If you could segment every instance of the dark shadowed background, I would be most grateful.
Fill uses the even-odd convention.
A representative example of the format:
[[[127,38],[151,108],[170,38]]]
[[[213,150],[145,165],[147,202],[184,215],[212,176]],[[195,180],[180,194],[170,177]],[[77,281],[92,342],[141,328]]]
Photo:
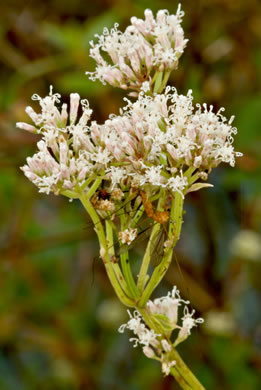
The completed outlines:
[[[84,71],[94,69],[94,61],[88,57],[89,43],[95,33],[101,33],[104,26],[112,27],[118,21],[121,29],[125,28],[131,16],[143,16],[144,9],[150,7],[154,12],[163,7],[174,13],[177,7],[177,1],[142,0],[130,1],[105,0],[87,1],[80,0],[26,1],[10,0],[0,2],[1,25],[0,30],[0,245],[0,390],[173,390],[179,388],[171,377],[162,378],[159,365],[143,356],[140,348],[133,349],[128,340],[129,334],[119,335],[117,329],[126,319],[126,310],[116,300],[98,256],[98,247],[96,237],[80,204],[76,201],[70,203],[64,198],[40,194],[19,169],[26,157],[33,154],[37,137],[15,128],[15,121],[29,121],[24,110],[34,92],[46,97],[50,83],[67,101],[70,92],[79,92],[82,98],[89,99],[96,120],[103,121],[122,106],[123,92],[88,80]],[[188,1],[181,2],[185,15],[183,26],[189,42],[180,62],[179,69],[172,73],[170,82],[183,94],[192,87],[196,102],[213,104],[216,109],[221,106],[226,107],[226,116],[236,115],[235,124],[240,132],[236,138],[236,149],[244,153],[234,168],[219,166],[209,177],[215,188],[200,191],[186,198],[183,232],[176,254],[181,270],[174,259],[163,285],[155,292],[160,297],[176,283],[185,298],[191,300],[192,305],[205,319],[205,325],[195,329],[192,336],[178,348],[182,357],[209,390],[259,390],[261,385],[261,153],[261,3],[257,0],[214,0]]]

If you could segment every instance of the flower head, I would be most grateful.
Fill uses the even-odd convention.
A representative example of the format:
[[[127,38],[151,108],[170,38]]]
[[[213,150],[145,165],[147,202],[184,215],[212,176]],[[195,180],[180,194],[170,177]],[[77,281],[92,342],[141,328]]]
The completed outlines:
[[[102,175],[110,185],[110,192],[122,186],[135,187],[142,190],[146,187],[153,193],[161,188],[171,194],[178,192],[182,195],[209,185],[197,183],[191,186],[185,172],[191,167],[197,172],[198,178],[207,178],[207,173],[221,162],[226,162],[233,166],[235,162],[235,157],[242,154],[234,151],[232,143],[236,130],[232,125],[233,116],[229,121],[221,114],[222,110],[215,114],[211,105],[208,109],[207,105],[193,107],[191,90],[186,96],[178,94],[174,88],[166,88],[165,93],[149,96],[142,91],[134,103],[126,99],[126,104],[118,116],[111,116],[104,124],[88,123],[91,113],[88,102],[80,99],[78,94],[70,94],[70,110],[68,115],[67,105],[63,104],[61,110],[57,107],[60,101],[60,94],[53,94],[51,87],[49,96],[44,98],[34,95],[34,99],[39,101],[41,111],[38,115],[30,106],[26,110],[36,126],[18,122],[18,127],[41,134],[42,139],[38,144],[39,151],[31,158],[27,158],[27,164],[22,168],[28,178],[39,187],[40,192],[53,192],[57,194],[63,191],[73,191],[77,186],[82,187],[88,178]],[[76,120],[80,109],[80,118]]]
[[[26,158],[28,163],[21,168],[30,181],[31,181],[38,187],[40,192],[44,192],[48,194],[51,192],[57,194],[64,191],[73,191],[77,187],[81,187],[91,175],[98,174],[104,170],[111,159],[111,155],[108,149],[106,149],[102,143],[97,144],[91,132],[90,127],[86,125],[90,118],[92,111],[87,100],[80,100],[80,96],[76,93],[70,95],[70,110],[68,114],[67,104],[63,104],[60,110],[57,106],[60,102],[60,95],[54,93],[51,86],[49,95],[43,98],[37,95],[33,95],[32,99],[39,102],[41,109],[41,113],[36,113],[32,107],[27,107],[26,111],[36,126],[29,125],[25,123],[17,123],[17,127],[34,132],[41,135],[42,139],[37,143],[38,151],[31,157]],[[82,113],[77,121],[79,108]]]
[[[191,313],[190,313],[187,306],[185,306],[184,311],[184,315],[182,319],[182,326],[179,331],[178,336],[174,344],[176,346],[187,338],[191,333],[191,329],[199,324],[201,324],[205,321],[201,318],[196,318],[198,319],[193,318],[193,316],[195,312],[193,309]]]
[[[102,36],[94,35],[98,39],[98,43],[91,42],[90,56],[95,60],[97,64],[95,72],[86,72],[94,82],[98,78],[103,84],[108,83],[112,86],[139,91],[143,84],[143,89],[149,90],[148,85],[152,84],[152,78],[156,71],[164,72],[172,70],[177,67],[179,58],[183,52],[187,42],[184,38],[184,33],[181,24],[182,18],[184,14],[179,6],[176,15],[170,15],[167,10],[159,10],[155,19],[152,12],[149,8],[145,12],[145,20],[139,19],[135,17],[131,17],[131,25],[127,27],[123,33],[118,30],[118,23],[110,30],[104,28]],[[104,54],[110,59],[105,61]],[[147,83],[145,88],[144,81]]]
[[[143,351],[146,356],[157,360],[161,362],[164,375],[169,375],[171,367],[172,367],[177,363],[173,359],[171,353],[174,347],[186,339],[191,333],[191,329],[198,324],[203,323],[203,318],[193,318],[195,311],[189,312],[187,305],[190,301],[185,301],[181,298],[176,286],[174,286],[171,292],[170,292],[164,297],[158,298],[153,301],[148,301],[146,307],[147,313],[151,321],[155,320],[158,329],[162,329],[162,333],[155,333],[154,329],[149,329],[140,313],[136,310],[132,315],[129,310],[128,312],[130,319],[126,324],[121,325],[118,332],[123,333],[127,329],[131,330],[136,337],[130,339],[130,341],[134,341],[134,348],[139,344],[143,346]],[[179,325],[178,307],[184,304],[184,314],[181,320],[183,325]],[[173,344],[170,339],[172,331],[176,329],[180,329],[177,336]]]
[[[133,315],[132,315],[129,310],[128,312],[130,319],[127,323],[120,326],[119,331],[121,333],[123,333],[125,329],[128,329],[133,331],[133,333],[138,337],[134,338],[130,338],[130,341],[134,341],[134,346],[135,348],[139,344],[146,346],[157,346],[159,343],[157,339],[157,334],[152,330],[148,329],[142,321],[142,317],[138,311],[134,311]]]
[[[183,301],[180,297],[179,291],[177,290],[176,286],[174,286],[171,292],[168,293],[167,296],[161,297],[162,298],[157,298],[153,301],[149,300],[147,303],[147,307],[151,315],[164,315],[168,319],[172,329],[174,329],[178,326],[177,321],[178,323],[178,307],[183,303],[190,303],[187,301]]]
[[[134,229],[132,228],[128,229],[124,229],[126,230],[119,232],[119,237],[122,244],[126,244],[130,245],[132,242],[137,236],[137,228]]]
[[[212,105],[208,108],[206,104],[193,106],[193,100],[191,91],[186,95],[179,95],[174,88],[166,88],[165,93],[148,96],[142,91],[134,103],[126,99],[127,103],[119,116],[112,116],[102,125],[98,125],[102,138],[99,142],[104,142],[114,159],[117,166],[108,167],[107,173],[115,186],[128,179],[130,185],[142,188],[146,185],[153,189],[165,188],[170,193],[178,192],[182,194],[207,186],[206,184],[190,188],[189,181],[185,173],[188,168],[193,168],[199,178],[207,179],[207,174],[222,161],[233,166],[235,162],[235,157],[242,154],[235,152],[233,146],[233,137],[236,133],[236,128],[232,127],[233,116],[229,121],[221,113],[223,109],[214,114]]]

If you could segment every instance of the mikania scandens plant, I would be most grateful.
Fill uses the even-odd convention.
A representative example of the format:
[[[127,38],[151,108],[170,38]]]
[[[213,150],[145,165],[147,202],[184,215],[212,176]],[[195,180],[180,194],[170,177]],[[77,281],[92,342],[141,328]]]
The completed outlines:
[[[25,109],[35,125],[18,122],[17,127],[40,135],[41,139],[37,144],[38,152],[27,159],[27,164],[22,169],[27,178],[39,188],[39,192],[60,194],[72,199],[79,199],[92,220],[100,245],[100,255],[111,283],[120,301],[134,311],[128,310],[130,320],[118,329],[121,333],[127,328],[134,333],[134,347],[141,343],[145,356],[160,361],[164,375],[172,374],[183,389],[204,389],[185,364],[177,352],[176,347],[189,336],[193,327],[203,322],[201,318],[194,319],[194,311],[189,310],[187,301],[182,300],[176,287],[165,297],[150,300],[152,294],[164,276],[171,262],[175,246],[180,236],[183,219],[183,203],[187,193],[211,186],[207,181],[209,172],[223,161],[234,167],[236,156],[242,155],[234,151],[233,140],[236,130],[232,125],[233,117],[228,120],[222,115],[223,107],[215,114],[212,106],[193,106],[192,91],[180,96],[175,88],[166,86],[171,71],[176,68],[187,42],[180,24],[183,14],[179,6],[176,15],[171,15],[165,10],[159,10],[155,20],[151,10],[145,10],[145,20],[131,18],[131,24],[123,33],[118,30],[116,24],[112,30],[105,29],[97,43],[91,42],[90,54],[97,63],[96,70],[89,74],[91,78],[129,91],[129,96],[137,100],[126,99],[119,115],[112,115],[102,124],[90,120],[92,111],[87,100],[83,99],[76,93],[70,94],[70,109],[60,102],[61,97],[50,88],[50,94],[44,98],[35,95],[31,98],[39,102],[42,111],[38,114],[30,106]],[[150,234],[137,278],[133,273],[130,252],[141,232],[149,229],[142,227],[145,220],[150,220]],[[165,236],[156,267],[150,267],[155,252],[155,244],[163,231]]]

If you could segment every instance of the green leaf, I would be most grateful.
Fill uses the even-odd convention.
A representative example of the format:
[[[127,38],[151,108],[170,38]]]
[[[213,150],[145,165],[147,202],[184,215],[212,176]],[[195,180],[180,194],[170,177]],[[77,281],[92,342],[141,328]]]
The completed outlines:
[[[186,192],[187,193],[197,191],[203,188],[212,187],[213,187],[213,185],[209,183],[196,183],[194,184],[190,187],[189,188]]]

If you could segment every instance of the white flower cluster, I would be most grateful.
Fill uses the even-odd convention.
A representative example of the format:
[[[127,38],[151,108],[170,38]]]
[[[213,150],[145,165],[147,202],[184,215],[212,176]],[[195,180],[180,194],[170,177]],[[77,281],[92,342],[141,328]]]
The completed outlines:
[[[171,327],[173,329],[177,326],[178,316],[178,308],[182,303],[185,304],[189,304],[189,301],[185,301],[181,299],[179,292],[176,287],[177,286],[174,286],[171,292],[170,291],[167,295],[160,298],[157,298],[153,301],[149,300],[147,303],[147,307],[150,314],[155,315],[163,315],[167,317]]]
[[[120,116],[112,116],[104,125],[100,125],[100,134],[107,134],[106,146],[117,161],[123,163],[123,167],[110,167],[107,172],[113,182],[118,184],[123,177],[130,176],[134,186],[141,187],[147,185],[165,188],[171,192],[177,191],[183,193],[188,185],[187,177],[182,174],[189,167],[193,167],[200,173],[199,177],[207,179],[207,173],[221,162],[225,162],[234,167],[235,157],[242,154],[235,152],[233,146],[233,136],[238,131],[232,126],[233,116],[229,121],[221,114],[222,108],[216,115],[211,105],[208,109],[207,105],[193,107],[191,90],[186,96],[179,95],[174,88],[167,87],[165,93],[148,96],[141,92],[134,103],[128,101]]]
[[[159,10],[155,20],[151,9],[145,10],[145,20],[139,19],[135,17],[131,17],[131,25],[127,27],[123,33],[117,29],[118,23],[109,31],[106,27],[103,31],[103,35],[94,35],[98,39],[98,43],[90,42],[91,46],[90,55],[96,61],[97,65],[95,72],[86,72],[94,82],[98,78],[104,85],[106,82],[115,87],[119,87],[123,89],[131,89],[139,91],[142,84],[146,80],[151,84],[153,73],[158,71],[162,72],[174,69],[178,66],[178,61],[186,45],[187,41],[184,37],[184,33],[180,24],[184,15],[179,4],[176,15],[169,15],[168,10]],[[110,59],[109,62],[104,59],[103,52]]]
[[[23,166],[22,169],[29,180],[39,187],[39,192],[49,193],[53,192],[57,194],[64,190],[73,190],[77,186],[82,186],[91,175],[98,174],[106,168],[111,159],[110,153],[101,144],[97,145],[95,142],[95,128],[91,133],[87,124],[92,113],[87,100],[80,100],[80,96],[76,93],[70,94],[70,111],[68,116],[67,104],[62,105],[61,112],[56,106],[60,101],[60,94],[53,94],[51,86],[49,95],[43,98],[33,94],[32,100],[38,100],[41,108],[41,113],[37,114],[32,107],[27,107],[26,111],[36,126],[33,126],[26,123],[17,122],[17,127],[35,133],[39,134],[43,137],[37,144],[39,151],[32,157],[27,157],[27,165]],[[81,106],[81,116],[77,122],[79,106]]]
[[[126,230],[119,232],[119,238],[122,244],[127,244],[129,245],[136,239],[138,231],[136,227],[135,229],[132,228],[128,229],[124,229]]]
[[[130,341],[134,341],[134,348],[140,343],[143,347],[143,351],[146,356],[160,361],[162,365],[162,370],[165,375],[170,374],[170,368],[176,364],[171,357],[171,352],[175,347],[186,339],[191,333],[192,328],[205,321],[201,318],[193,318],[195,311],[190,312],[186,305],[190,303],[181,299],[180,294],[175,285],[171,292],[169,292],[167,296],[148,301],[146,307],[151,319],[156,321],[157,327],[162,332],[157,334],[146,326],[141,315],[138,311],[134,311],[133,315],[128,311],[130,319],[126,324],[121,325],[118,332],[123,333],[125,329],[132,330],[136,337],[130,339]],[[178,309],[181,304],[185,304],[183,312],[182,325],[178,325]],[[174,342],[170,341],[171,334],[174,329],[179,330]]]
[[[126,328],[133,331],[134,335],[138,336],[137,337],[131,338],[130,341],[134,341],[134,345],[132,346],[137,347],[139,343],[140,344],[147,347],[151,346],[156,347],[159,345],[159,340],[158,342],[157,336],[161,336],[157,334],[152,330],[148,329],[142,321],[142,317],[138,311],[134,310],[133,317],[129,310],[127,311],[130,317],[130,319],[127,323],[120,326],[119,331],[121,333],[123,333]]]
[[[62,105],[61,111],[56,107],[61,95],[51,93],[43,99],[34,94],[33,99],[39,101],[42,111],[39,115],[30,106],[25,109],[36,126],[18,122],[17,126],[26,130],[41,134],[43,139],[37,143],[39,152],[27,160],[27,164],[22,168],[26,176],[39,187],[40,192],[52,192],[56,194],[66,190],[72,191],[85,185],[88,178],[101,175],[110,182],[110,191],[119,188],[121,184],[143,189],[146,185],[153,189],[165,188],[169,193],[179,192],[183,194],[189,191],[187,178],[184,174],[187,168],[192,167],[199,172],[199,177],[206,179],[209,171],[223,161],[234,165],[236,156],[242,155],[234,151],[232,144],[236,129],[231,126],[233,116],[228,122],[220,111],[216,114],[205,105],[193,108],[191,91],[185,96],[179,95],[174,88],[167,87],[165,93],[148,96],[141,92],[134,103],[127,100],[127,104],[118,116],[112,116],[103,124],[99,125],[94,120],[88,127],[87,123],[92,112],[86,99],[81,101],[81,116],[77,122],[77,116],[80,104],[80,95],[70,94],[70,111],[68,116],[66,103]]]

